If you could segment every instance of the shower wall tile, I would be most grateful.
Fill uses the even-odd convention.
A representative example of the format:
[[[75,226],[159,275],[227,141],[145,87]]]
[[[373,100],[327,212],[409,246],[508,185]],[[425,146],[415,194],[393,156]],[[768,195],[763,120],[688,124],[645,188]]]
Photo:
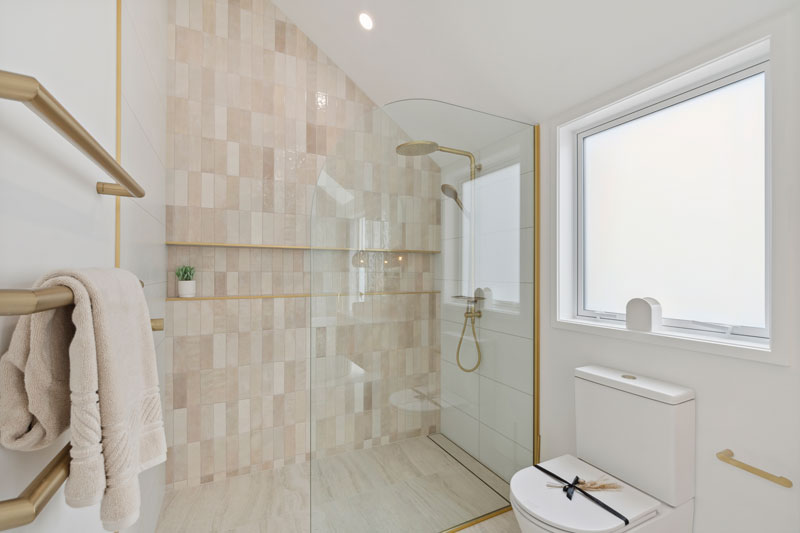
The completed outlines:
[[[196,266],[197,300],[168,301],[165,320],[167,375],[164,389],[169,445],[166,484],[178,488],[307,460],[311,454],[327,455],[439,431],[439,300],[434,293],[438,255],[412,252],[311,251],[302,247],[437,251],[440,247],[439,168],[428,158],[398,158],[393,148],[409,138],[385,114],[373,112],[375,107],[365,94],[271,3],[264,0],[168,0],[166,241],[281,246],[290,248],[169,246],[167,297],[178,296],[174,268],[184,264]]]

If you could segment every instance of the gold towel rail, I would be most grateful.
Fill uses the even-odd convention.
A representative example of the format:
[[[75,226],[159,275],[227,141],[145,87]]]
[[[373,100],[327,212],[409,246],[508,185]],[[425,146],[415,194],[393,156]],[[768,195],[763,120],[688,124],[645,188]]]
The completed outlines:
[[[0,98],[22,102],[90,158],[116,181],[120,188],[112,187],[107,190],[103,187],[98,186],[98,193],[131,196],[140,198],[145,195],[145,191],[98,142],[35,78],[28,76],[0,70]]]
[[[71,445],[67,444],[50,462],[40,473],[20,494],[17,498],[0,501],[0,530],[4,530],[18,527],[33,522],[38,515],[69,475],[70,451]]]
[[[67,286],[57,286],[39,289],[0,289],[0,316],[21,315],[31,314],[72,304],[74,295]],[[164,331],[164,318],[161,319],[151,319],[151,327],[153,331]]]
[[[768,480],[787,488],[791,488],[793,485],[792,481],[785,477],[775,475],[735,459],[733,451],[729,449],[726,449],[716,453],[717,458],[722,461],[731,465]]]

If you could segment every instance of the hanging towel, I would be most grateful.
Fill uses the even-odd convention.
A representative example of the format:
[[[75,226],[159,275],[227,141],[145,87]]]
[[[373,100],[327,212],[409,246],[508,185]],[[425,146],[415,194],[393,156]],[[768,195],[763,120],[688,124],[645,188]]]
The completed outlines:
[[[104,528],[111,531],[127,528],[138,520],[140,504],[139,472],[166,461],[166,448],[155,354],[147,305],[137,276],[120,269],[84,269],[51,273],[38,282],[38,287],[67,286],[74,292],[74,305],[20,317],[7,352],[0,359],[0,443],[12,450],[35,450],[48,446],[68,427],[71,431],[71,454],[70,473],[65,486],[65,496],[69,506],[80,507],[101,503],[101,518]]]

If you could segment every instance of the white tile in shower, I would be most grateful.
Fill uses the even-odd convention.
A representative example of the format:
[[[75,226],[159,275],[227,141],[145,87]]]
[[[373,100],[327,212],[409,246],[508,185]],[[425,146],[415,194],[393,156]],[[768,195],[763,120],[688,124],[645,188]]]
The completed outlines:
[[[533,341],[528,338],[505,334],[481,328],[479,335],[481,342],[483,358],[479,370],[479,374],[529,395],[533,395]]]
[[[485,424],[526,449],[533,449],[533,396],[488,378],[481,376],[480,381],[480,420]]]
[[[533,463],[533,451],[523,447],[483,424],[479,425],[479,442],[480,450],[478,458],[482,463],[508,482],[515,472]]]
[[[445,361],[441,365],[442,377],[442,403],[457,408],[470,416],[477,418],[479,416],[480,382],[480,377],[476,372],[467,373],[458,368],[455,364]]]
[[[441,412],[441,430],[444,435],[464,450],[474,457],[478,458],[480,454],[480,425],[477,419],[470,416],[454,406],[443,405]]]

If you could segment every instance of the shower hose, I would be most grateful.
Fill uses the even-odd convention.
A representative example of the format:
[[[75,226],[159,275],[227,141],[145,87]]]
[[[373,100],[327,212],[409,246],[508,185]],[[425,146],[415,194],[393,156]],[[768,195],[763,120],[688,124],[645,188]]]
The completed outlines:
[[[457,347],[456,360],[458,367],[465,372],[474,372],[480,365],[482,356],[479,342],[477,338],[475,327],[475,319],[481,317],[481,312],[468,304],[467,310],[464,315],[464,322],[459,342]],[[471,327],[474,341],[476,346],[477,354],[477,361],[474,366],[470,368],[466,368],[461,364],[460,357],[460,352],[467,326],[468,319],[471,323]]]

